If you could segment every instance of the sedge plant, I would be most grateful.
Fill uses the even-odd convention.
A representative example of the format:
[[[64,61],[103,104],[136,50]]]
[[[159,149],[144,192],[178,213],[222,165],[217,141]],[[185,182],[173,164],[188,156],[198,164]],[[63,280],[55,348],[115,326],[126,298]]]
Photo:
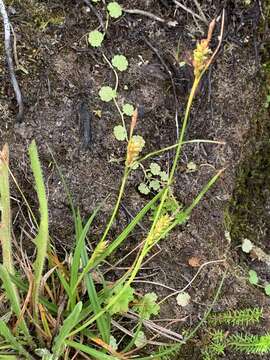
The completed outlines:
[[[178,349],[180,345],[169,346],[164,349],[159,348],[149,356],[144,356],[139,351],[149,343],[143,331],[144,324],[159,313],[159,306],[156,293],[138,295],[132,285],[141,268],[144,261],[154,247],[177,226],[185,223],[194,208],[219,177],[223,170],[218,171],[195,198],[190,205],[184,208],[176,207],[172,212],[166,207],[166,203],[171,197],[173,192],[172,188],[183,145],[190,112],[197,89],[204,74],[210,65],[218,49],[212,54],[209,47],[215,22],[211,22],[208,37],[198,43],[193,55],[194,81],[188,100],[182,127],[177,144],[167,150],[176,149],[172,166],[169,172],[167,181],[162,188],[138,213],[127,226],[113,239],[109,233],[117,215],[129,175],[134,165],[146,159],[148,155],[141,157],[144,145],[143,137],[136,134],[137,110],[133,114],[129,132],[124,170],[119,192],[114,209],[102,234],[94,249],[90,252],[87,245],[87,238],[92,224],[102,205],[98,206],[89,219],[84,222],[79,211],[74,205],[63,175],[59,172],[72,210],[75,232],[75,239],[73,248],[66,259],[60,259],[55,250],[49,234],[48,207],[43,175],[36,144],[32,142],[29,148],[29,155],[39,207],[39,220],[33,218],[33,224],[36,224],[36,235],[33,241],[36,250],[33,264],[22,251],[18,258],[13,257],[9,182],[9,175],[8,146],[5,145],[0,155],[0,187],[1,213],[0,236],[3,258],[0,268],[0,276],[3,288],[2,297],[7,310],[0,319],[0,359],[15,359],[13,358],[51,360],[75,358],[79,352],[88,358],[101,360],[130,359],[134,357],[141,360],[165,358]],[[154,205],[156,208],[148,231],[142,239],[136,258],[127,271],[118,279],[110,283],[101,272],[102,265],[121,245],[151,210]],[[114,325],[131,310],[138,320],[135,327],[128,331],[124,329],[124,342],[115,337]],[[193,336],[198,326],[189,335]]]

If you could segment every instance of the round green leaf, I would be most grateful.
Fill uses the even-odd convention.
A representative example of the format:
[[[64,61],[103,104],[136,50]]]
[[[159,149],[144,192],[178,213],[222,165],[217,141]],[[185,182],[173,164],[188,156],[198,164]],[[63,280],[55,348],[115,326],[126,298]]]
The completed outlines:
[[[244,239],[242,243],[242,246],[241,247],[243,252],[247,253],[251,253],[249,252],[251,251],[253,247],[253,243],[248,239]]]
[[[102,101],[107,102],[108,102],[115,98],[116,96],[116,91],[109,86],[104,86],[100,88],[99,95]]]
[[[265,292],[267,296],[270,296],[270,284],[266,284],[264,288]]]
[[[134,111],[134,109],[133,105],[127,103],[125,104],[124,104],[122,109],[124,114],[129,115],[127,116],[132,116]]]
[[[147,343],[147,339],[143,331],[139,331],[135,341],[134,343],[137,348],[139,348],[145,346]]]
[[[116,2],[110,2],[107,7],[107,9],[109,13],[109,15],[113,18],[119,18],[122,14],[122,8],[120,4]]]
[[[251,284],[254,285],[258,284],[259,280],[256,272],[257,271],[251,270],[249,272],[249,277],[248,279]]]
[[[100,47],[102,42],[104,38],[104,34],[97,30],[96,30],[89,32],[88,40],[91,46],[94,47]]]
[[[113,131],[114,133],[115,138],[119,141],[123,141],[126,140],[127,136],[127,133],[125,128],[121,125],[116,125],[118,126],[115,126]]]
[[[151,163],[150,166],[150,170],[153,175],[159,175],[161,171],[161,169],[159,165],[160,164],[155,163]]]
[[[160,177],[163,182],[164,180],[164,182],[168,180],[168,175],[165,171],[161,171],[159,174]]]
[[[152,180],[151,182],[150,180],[149,187],[151,188],[155,191],[159,190],[160,186],[160,182],[157,180]]]
[[[115,55],[112,60],[112,65],[120,71],[125,71],[128,67],[128,62],[127,58],[123,55]]]
[[[183,307],[187,306],[189,303],[191,299],[190,295],[186,292],[182,292],[180,293],[179,293],[176,299],[177,300],[177,304]]]
[[[146,184],[142,183],[141,183],[138,188],[139,192],[145,195],[148,195],[150,193],[150,189],[148,188]]]

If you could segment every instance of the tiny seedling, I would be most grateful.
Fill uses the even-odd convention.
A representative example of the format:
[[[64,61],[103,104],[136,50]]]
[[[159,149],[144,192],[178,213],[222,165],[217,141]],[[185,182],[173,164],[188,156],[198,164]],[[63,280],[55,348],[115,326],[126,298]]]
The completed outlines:
[[[255,285],[257,285],[259,281],[258,277],[257,272],[253,270],[249,270],[249,276],[248,281],[249,279],[250,284]]]
[[[115,138],[119,141],[125,141],[127,138],[127,132],[125,128],[121,125],[118,125],[114,127],[113,131]]]
[[[90,32],[88,38],[89,44],[93,47],[100,47],[104,39],[105,36],[106,35],[98,30],[94,30]],[[116,2],[111,2],[107,5],[107,9],[109,14],[111,18],[119,18],[122,14],[122,8],[120,4]],[[100,1],[101,0],[92,0],[92,2],[96,3]],[[124,70],[119,70],[122,71]]]
[[[100,88],[99,95],[102,101],[106,102],[110,102],[111,100],[115,99],[117,95],[116,90],[115,90],[109,86],[104,86]]]
[[[107,9],[109,13],[110,17],[117,19],[117,18],[121,17],[122,13],[122,9],[121,5],[117,2],[111,2],[107,5]]]
[[[115,55],[112,59],[112,65],[117,69],[122,72],[123,71],[127,70],[128,66],[128,62],[127,58],[123,55]]]
[[[101,32],[97,30],[96,30],[89,32],[88,38],[89,44],[93,47],[100,47],[104,39],[104,34]]]
[[[178,305],[182,307],[184,307],[188,305],[190,303],[191,297],[187,292],[182,292],[178,294],[176,300]]]
[[[242,246],[241,247],[243,252],[248,253],[250,253],[253,248],[253,243],[248,239],[244,239],[242,243]]]
[[[128,103],[127,103],[123,105],[122,110],[124,114],[128,116],[132,116],[134,112],[134,110],[135,110],[133,105]]]

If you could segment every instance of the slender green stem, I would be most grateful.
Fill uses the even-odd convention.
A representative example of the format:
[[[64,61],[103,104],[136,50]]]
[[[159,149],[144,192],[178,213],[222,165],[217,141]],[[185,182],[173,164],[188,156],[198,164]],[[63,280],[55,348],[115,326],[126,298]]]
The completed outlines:
[[[116,94],[118,89],[119,84],[119,80],[117,72],[114,67],[113,67],[111,63],[104,53],[103,52],[103,57],[109,66],[112,70],[114,72],[116,81],[114,90],[115,90]],[[120,108],[118,104],[116,99],[114,98],[113,100],[116,107],[120,115],[123,127],[126,129],[126,127],[124,119],[123,113]],[[127,134],[126,136],[126,140],[128,140],[127,138]]]
[[[124,174],[123,176],[121,185],[118,196],[117,201],[114,208],[113,212],[109,221],[102,237],[100,241],[101,242],[105,241],[105,240],[110,229],[114,221],[119,208],[122,197],[124,193],[124,189],[126,184],[129,173],[129,170],[126,166],[125,168]]]
[[[125,167],[124,175],[123,176],[121,185],[118,196],[117,201],[112,214],[104,232],[102,237],[97,246],[103,243],[104,243],[114,221],[119,208],[122,197],[124,193],[124,189],[126,184],[129,173],[129,168]],[[94,255],[96,254],[94,252],[85,267],[82,273],[81,273],[75,286],[76,289],[78,285],[94,264],[96,260]]]
[[[178,144],[177,142],[176,144],[165,147],[156,151],[154,151],[140,158],[134,162],[134,166],[137,163],[141,163],[141,162],[146,160],[147,159],[160,154],[167,151],[177,148]],[[199,139],[195,139],[193,140],[183,141],[182,144],[183,145],[191,144],[196,143],[203,143],[221,145],[225,145],[225,142],[221,141],[209,140]]]

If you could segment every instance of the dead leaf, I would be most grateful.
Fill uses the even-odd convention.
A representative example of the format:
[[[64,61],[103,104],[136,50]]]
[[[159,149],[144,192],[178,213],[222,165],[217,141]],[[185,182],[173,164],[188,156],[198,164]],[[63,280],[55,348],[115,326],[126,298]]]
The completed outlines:
[[[197,268],[195,267],[200,267],[200,260],[202,260],[195,256],[192,257],[191,256],[188,260],[188,264],[192,267]]]

